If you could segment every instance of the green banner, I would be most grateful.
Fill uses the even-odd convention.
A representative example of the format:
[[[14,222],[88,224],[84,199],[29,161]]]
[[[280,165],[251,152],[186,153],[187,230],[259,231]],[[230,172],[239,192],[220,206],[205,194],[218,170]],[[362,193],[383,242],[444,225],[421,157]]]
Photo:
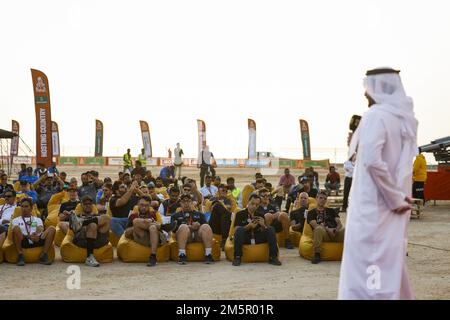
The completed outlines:
[[[285,167],[292,168],[296,168],[297,166],[297,161],[295,160],[282,160],[280,159],[278,163],[278,166],[283,168]]]
[[[84,157],[86,158],[82,158],[82,164],[87,165],[99,165],[104,166],[106,162],[104,157]]]
[[[305,168],[309,167],[322,168],[328,169],[329,167],[329,161],[328,159],[326,160],[305,160],[304,162],[304,166]]]
[[[74,157],[60,157],[59,160],[59,165],[78,165],[78,158]]]

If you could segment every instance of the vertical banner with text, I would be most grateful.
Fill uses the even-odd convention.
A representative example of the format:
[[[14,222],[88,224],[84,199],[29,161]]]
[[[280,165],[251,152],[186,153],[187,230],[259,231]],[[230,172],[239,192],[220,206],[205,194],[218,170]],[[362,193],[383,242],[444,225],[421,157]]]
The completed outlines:
[[[255,159],[256,157],[256,124],[254,120],[250,119],[248,119],[248,129],[249,133],[248,148],[248,159]]]
[[[150,132],[149,126],[147,122],[142,120],[140,120],[140,127],[142,136],[143,146],[145,152],[145,156],[148,157],[152,157],[152,148]]]
[[[11,142],[10,155],[11,156],[17,156],[18,154],[19,144],[19,140],[20,128],[19,124],[16,120],[12,120],[12,132],[18,135],[14,137],[13,137]]]
[[[204,121],[202,120],[197,120],[198,130],[198,154],[200,154],[202,150],[206,147],[206,126]]]
[[[60,156],[60,150],[59,131],[58,124],[54,121],[52,121],[52,144],[53,156],[58,157]]]
[[[95,122],[95,129],[96,127],[95,134],[95,157],[101,157],[103,154],[103,123],[99,120],[96,119]]]
[[[50,167],[52,162],[52,154],[53,156],[52,147],[51,122],[51,111],[49,87],[48,78],[44,73],[38,70],[32,69],[31,70],[35,103],[36,125],[36,162],[42,164],[46,167]]]
[[[300,119],[300,126],[301,136],[303,151],[303,159],[306,160],[311,160],[311,151],[310,140],[309,127],[307,121]]]

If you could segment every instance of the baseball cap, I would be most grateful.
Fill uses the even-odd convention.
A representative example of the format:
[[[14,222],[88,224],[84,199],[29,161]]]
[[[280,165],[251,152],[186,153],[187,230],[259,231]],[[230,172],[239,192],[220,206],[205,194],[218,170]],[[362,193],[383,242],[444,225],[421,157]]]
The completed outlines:
[[[86,195],[82,197],[81,202],[82,203],[90,202],[92,203],[94,202],[91,196],[87,195]]]

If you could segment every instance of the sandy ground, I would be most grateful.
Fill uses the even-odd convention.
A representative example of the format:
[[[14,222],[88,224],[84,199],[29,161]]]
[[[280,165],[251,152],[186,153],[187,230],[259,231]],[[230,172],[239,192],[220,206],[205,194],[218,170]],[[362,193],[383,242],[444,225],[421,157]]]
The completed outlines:
[[[336,299],[341,262],[324,262],[318,265],[313,265],[299,256],[297,249],[289,250],[282,248],[280,252],[280,258],[283,264],[280,268],[265,263],[243,264],[239,267],[233,267],[222,252],[222,260],[212,265],[205,265],[201,263],[190,263],[185,266],[180,266],[174,262],[162,263],[151,269],[142,264],[124,264],[115,257],[113,263],[103,265],[98,268],[90,268],[80,264],[81,272],[81,290],[68,290],[66,286],[67,276],[66,271],[69,265],[61,261],[58,248],[56,262],[50,266],[27,264],[23,269],[8,263],[0,264],[0,276],[2,287],[0,291],[0,299],[187,299],[191,300],[204,299]],[[408,266],[413,289],[418,299],[450,299],[450,202],[439,202],[437,206],[427,205],[421,219],[412,219],[409,228],[409,249]],[[256,170],[230,170],[220,169],[219,174],[223,177],[234,175],[237,179],[239,187],[249,180]],[[65,168],[69,175],[79,174],[80,168],[75,171]],[[275,175],[268,179],[275,184],[277,179]],[[107,174],[118,171],[115,169],[106,169]],[[189,170],[189,176],[193,176],[194,171]],[[297,175],[301,170],[292,172]]]

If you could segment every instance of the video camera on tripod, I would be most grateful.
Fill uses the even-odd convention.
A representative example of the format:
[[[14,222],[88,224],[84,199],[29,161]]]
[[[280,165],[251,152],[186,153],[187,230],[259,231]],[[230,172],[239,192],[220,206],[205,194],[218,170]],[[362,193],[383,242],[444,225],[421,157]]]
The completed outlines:
[[[433,153],[434,156],[436,161],[440,164],[446,164],[450,163],[450,136],[447,137],[438,139],[437,139],[433,141],[432,140],[430,144],[424,145],[419,147],[419,152],[422,153],[422,152],[429,153]]]

